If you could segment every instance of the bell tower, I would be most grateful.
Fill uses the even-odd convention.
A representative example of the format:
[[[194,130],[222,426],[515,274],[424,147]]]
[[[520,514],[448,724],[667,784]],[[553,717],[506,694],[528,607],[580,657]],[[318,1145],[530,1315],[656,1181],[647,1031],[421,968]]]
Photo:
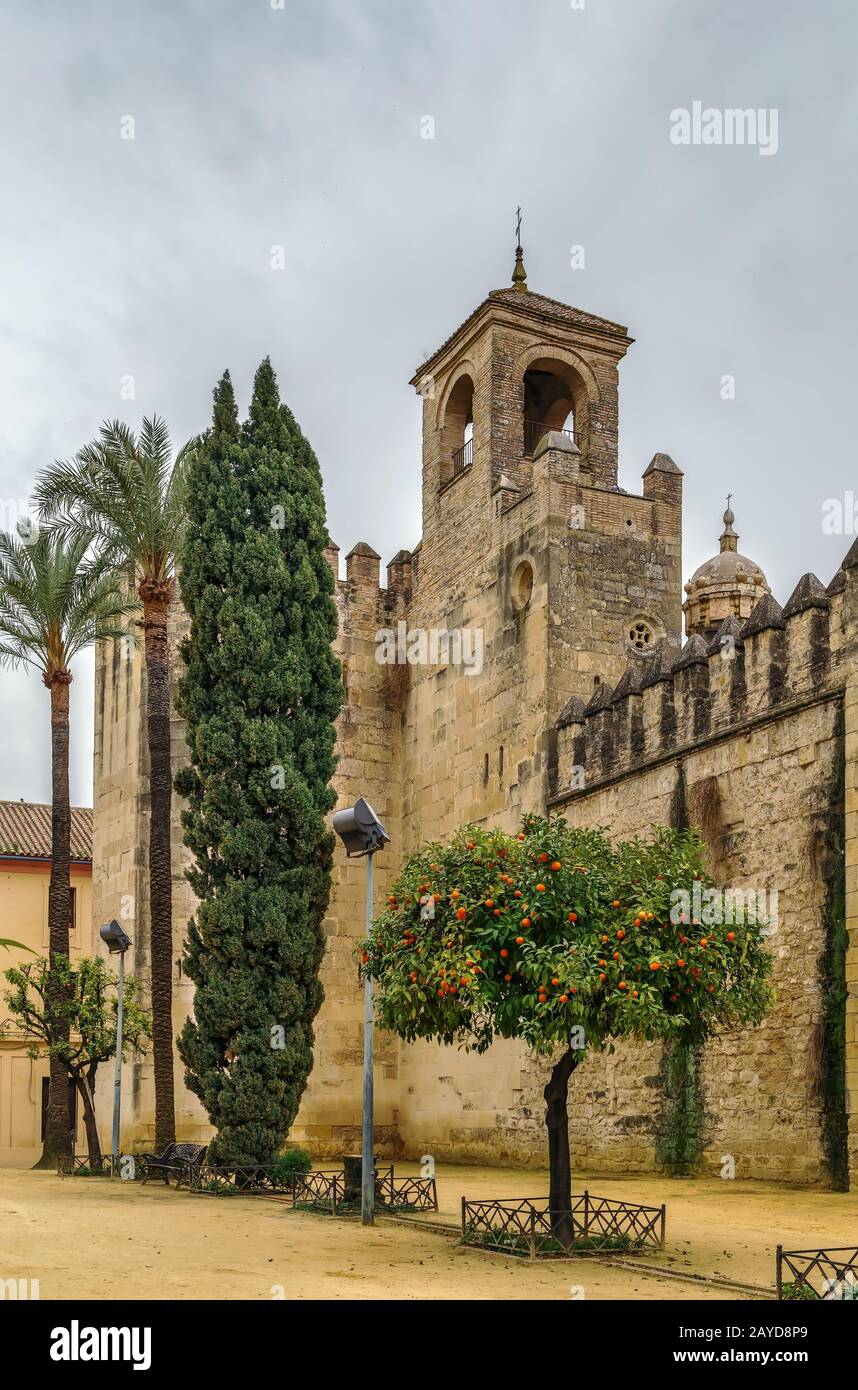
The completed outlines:
[[[531,290],[519,239],[510,286],[492,291],[411,378],[423,409],[423,537],[415,553],[410,621],[425,626],[477,624],[484,636],[485,668],[478,679],[444,672],[442,710],[436,700],[441,682],[435,673],[412,670],[408,720],[418,747],[424,730],[443,728],[473,762],[448,824],[544,806],[549,793],[555,720],[573,695],[587,703],[601,684],[603,700],[627,666],[631,652],[646,653],[664,639],[679,641],[681,621],[681,471],[666,453],[656,455],[646,470],[640,496],[618,488],[618,368],[633,341],[625,327]],[[422,702],[434,705],[433,724],[423,725]],[[444,778],[431,783],[436,806]]]

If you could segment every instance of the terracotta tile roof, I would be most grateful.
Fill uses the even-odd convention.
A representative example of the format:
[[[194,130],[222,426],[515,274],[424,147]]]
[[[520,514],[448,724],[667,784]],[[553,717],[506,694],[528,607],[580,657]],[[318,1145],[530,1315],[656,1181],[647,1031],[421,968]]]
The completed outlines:
[[[507,287],[492,291],[468,317],[415,372],[411,384],[417,384],[430,365],[476,318],[485,307],[493,302],[507,305],[526,315],[551,318],[585,329],[626,339],[628,330],[625,326],[591,314],[529,290],[525,293]]]
[[[0,857],[51,859],[51,808],[49,804],[27,803],[20,801],[0,801]],[[74,806],[71,810],[71,861],[90,863],[92,858],[92,808]]]

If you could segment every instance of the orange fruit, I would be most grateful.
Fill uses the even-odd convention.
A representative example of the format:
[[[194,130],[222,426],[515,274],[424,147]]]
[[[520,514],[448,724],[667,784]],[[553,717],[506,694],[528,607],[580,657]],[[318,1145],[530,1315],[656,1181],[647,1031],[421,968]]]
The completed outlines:
[[[525,943],[525,939],[522,935],[515,938],[516,944],[520,946]]]
[[[505,948],[500,951],[500,957],[504,959],[508,957],[509,951]]]
[[[726,941],[729,943],[733,943],[735,940],[735,933],[731,932],[726,933]]]
[[[559,1000],[562,1004],[568,1002],[568,997],[565,993],[559,996]]]
[[[464,920],[467,915],[466,908],[462,907],[457,910],[456,914],[457,920]]]
[[[536,892],[545,892],[545,884],[536,884]]]
[[[560,870],[561,866],[560,861],[553,861],[550,868],[554,871]]]
[[[577,914],[574,912],[569,912],[567,919],[568,921],[573,923],[577,921]]]
[[[527,928],[531,925],[531,918],[526,917],[521,920],[520,926]]]
[[[657,971],[660,967],[660,962],[656,961],[650,962],[650,970]]]

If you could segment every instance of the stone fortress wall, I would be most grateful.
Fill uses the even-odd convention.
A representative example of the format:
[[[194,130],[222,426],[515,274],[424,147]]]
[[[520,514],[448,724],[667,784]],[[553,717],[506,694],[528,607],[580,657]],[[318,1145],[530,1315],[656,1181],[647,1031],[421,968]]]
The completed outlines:
[[[832,1136],[851,1110],[851,1177],[858,1182],[858,575],[849,556],[828,590],[806,576],[782,612],[757,576],[743,577],[732,620],[717,624],[730,590],[723,577],[691,593],[685,612],[691,636],[680,652],[682,473],[667,455],[656,454],[635,497],[617,487],[618,367],[631,341],[625,328],[529,292],[520,277],[512,289],[494,291],[413,378],[423,402],[423,527],[420,545],[395,555],[380,586],[380,557],[363,542],[349,553],[341,579],[337,547],[327,552],[335,575],[345,699],[338,726],[338,805],[368,797],[393,839],[376,861],[378,902],[386,894],[404,855],[470,820],[515,826],[522,811],[560,810],[575,824],[604,824],[623,837],[675,819],[680,800],[705,833],[713,871],[723,882],[779,890],[780,919],[772,941],[779,1003],[762,1028],[707,1047],[699,1061],[704,1165],[711,1168],[733,1154],[739,1175],[824,1183],[832,1180]],[[376,1117],[379,1152],[484,1162],[544,1164],[544,1069],[513,1043],[496,1044],[485,1057],[382,1037],[377,1040]],[[141,663],[104,648],[97,656],[93,924],[115,916],[121,899],[131,904],[136,970],[145,991],[147,780]],[[338,854],[323,970],[326,999],[317,1021],[315,1064],[292,1137],[328,1160],[359,1146],[363,1007],[352,951],[363,930],[364,865]],[[607,1171],[658,1167],[658,1135],[666,1114],[662,1050],[654,1044],[589,1058],[571,1081],[570,1114],[575,1163]],[[429,663],[379,664],[378,632],[480,634],[480,661],[457,661],[455,646]],[[845,1047],[850,1096],[833,1094],[829,997],[837,915],[852,938],[845,964],[850,989],[840,1043]],[[174,896],[176,1032],[192,1004],[192,988],[181,976],[181,942],[194,901],[184,881],[178,797],[174,802]],[[153,1135],[151,1064],[129,1063],[123,1146],[144,1148]],[[183,1086],[177,1057],[177,1125],[182,1137],[207,1137],[205,1115]],[[174,763],[185,757],[182,721],[174,718]]]

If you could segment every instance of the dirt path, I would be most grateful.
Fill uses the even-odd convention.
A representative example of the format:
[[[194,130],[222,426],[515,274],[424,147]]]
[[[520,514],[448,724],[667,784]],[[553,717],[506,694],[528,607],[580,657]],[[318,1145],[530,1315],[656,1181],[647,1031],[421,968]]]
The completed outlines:
[[[722,1274],[737,1280],[771,1285],[775,1241],[797,1245],[858,1243],[858,1197],[763,1185],[681,1182],[650,1178],[588,1180],[592,1192],[655,1204],[668,1200],[668,1251],[646,1261],[652,1272],[616,1268],[585,1258],[557,1264],[531,1262],[465,1250],[451,1239],[387,1221],[365,1231],[358,1223],[291,1211],[287,1204],[253,1198],[198,1198],[153,1184],[142,1187],[95,1179],[60,1179],[48,1174],[0,1169],[0,1279],[39,1279],[41,1298],[105,1299],[120,1290],[129,1299],[496,1299],[570,1299],[574,1296],[590,1299],[709,1299],[741,1296],[657,1276],[657,1268]],[[544,1190],[543,1174],[453,1167],[439,1169],[440,1220],[457,1220],[462,1190],[469,1195],[528,1195]]]

